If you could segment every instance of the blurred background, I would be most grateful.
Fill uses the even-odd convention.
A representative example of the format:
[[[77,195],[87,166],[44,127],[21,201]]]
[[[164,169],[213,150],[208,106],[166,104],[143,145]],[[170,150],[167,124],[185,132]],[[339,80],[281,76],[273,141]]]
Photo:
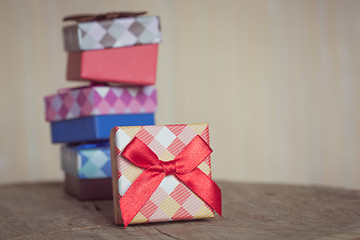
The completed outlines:
[[[66,54],[63,49],[62,30],[64,16],[79,13],[99,13],[115,11],[148,11],[149,15],[160,15],[164,42],[160,44],[157,77],[159,111],[156,115],[157,124],[210,122],[213,173],[214,179],[249,182],[315,184],[360,188],[360,13],[360,1],[297,1],[185,0],[107,0],[103,1],[87,0],[0,0],[0,133],[0,184],[5,183],[60,180],[63,176],[60,166],[60,145],[51,145],[50,124],[45,122],[43,97],[55,93],[58,88],[81,86],[85,83],[66,82]]]

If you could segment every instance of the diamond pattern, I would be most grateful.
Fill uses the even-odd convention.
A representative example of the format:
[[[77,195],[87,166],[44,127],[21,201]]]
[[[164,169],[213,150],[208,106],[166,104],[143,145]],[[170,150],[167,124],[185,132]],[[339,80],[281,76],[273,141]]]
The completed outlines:
[[[178,185],[177,185],[173,192],[170,195],[173,199],[181,205],[188,199],[191,194],[191,193],[184,185],[180,184]]]
[[[77,98],[77,102],[80,106],[84,104],[87,99],[86,92],[84,91],[80,91],[80,92]],[[62,102],[58,101],[60,105]]]
[[[142,93],[141,91],[138,95],[137,93],[137,97],[136,99],[141,105],[145,105],[144,104],[148,97],[143,90]]]
[[[116,39],[115,39],[109,34],[105,34],[103,38],[101,39],[100,43],[105,46],[108,45],[112,45],[116,43]]]
[[[177,137],[167,149],[173,156],[177,156],[186,145],[178,138]]]
[[[179,181],[173,176],[166,176],[163,180],[159,186],[160,187],[168,194],[170,195],[179,184]]]
[[[159,207],[166,215],[170,217],[174,215],[176,212],[181,206],[181,205],[174,200],[171,196],[168,196],[165,200]]]
[[[118,173],[119,193],[121,197],[136,179],[144,170],[133,164],[121,155],[121,152],[134,137],[137,137],[151,148],[158,157],[163,161],[169,161],[174,159],[177,154],[181,152],[192,139],[197,135],[205,137],[204,141],[209,143],[208,134],[208,126],[205,122],[200,124],[178,125],[158,126],[128,127],[117,127],[115,138]],[[214,216],[213,210],[186,186],[174,176],[170,175],[165,177],[148,201],[143,206],[131,222],[132,224],[137,223],[167,221],[185,219],[207,218]],[[209,176],[211,173],[210,156],[199,165],[199,169]]]
[[[135,22],[128,28],[129,32],[131,32],[134,36],[139,37],[141,33],[145,30],[145,28],[142,24],[137,21],[133,21]]]
[[[129,105],[132,99],[132,97],[128,90],[127,88],[127,90],[123,92],[122,96],[119,98],[127,105]]]
[[[78,89],[71,89],[66,92],[45,97],[46,115],[46,121],[55,121],[71,119],[88,116],[114,114],[154,113],[157,109],[156,90],[155,86],[137,87],[123,87],[101,86],[95,86],[91,87],[86,87]]]
[[[110,106],[113,106],[117,99],[117,97],[113,91],[109,91],[107,95],[105,97],[106,102],[109,103]]]
[[[141,212],[144,217],[148,219],[149,218],[154,214],[158,207],[150,200],[148,200],[144,205],[142,209],[143,211]]]
[[[114,21],[114,22],[108,29],[108,34],[109,34],[115,39],[118,37],[116,36],[121,36],[126,29],[121,24],[116,21]]]
[[[104,23],[100,24],[99,22],[95,22],[95,24],[93,24],[90,26],[90,30],[88,32],[87,36],[90,37],[97,42],[101,40],[106,33],[106,27],[102,26],[104,25]],[[90,25],[89,23],[86,24]],[[105,25],[107,24],[106,22]]]
[[[74,147],[69,147],[63,146],[61,150],[61,157],[62,169],[66,172],[78,177],[82,179],[86,179],[107,178],[111,177],[111,170],[110,147],[108,146],[94,147],[90,148]]]
[[[191,219],[194,217],[189,213],[182,207],[181,206],[178,210],[172,217],[173,220],[178,220]]]
[[[199,211],[203,204],[202,200],[194,194],[191,194],[182,205],[186,211],[192,215],[194,215]]]
[[[176,137],[168,128],[164,127],[156,136],[154,139],[155,139],[165,148],[169,147],[169,145],[173,142]]]
[[[71,34],[67,35],[67,31],[65,31],[65,47],[67,51],[92,50],[109,48],[133,46],[139,44],[151,44],[160,43],[162,39],[159,18],[155,16],[140,16],[138,17],[122,18],[110,20],[96,21],[84,22],[68,27],[69,28],[76,28],[79,34]]]

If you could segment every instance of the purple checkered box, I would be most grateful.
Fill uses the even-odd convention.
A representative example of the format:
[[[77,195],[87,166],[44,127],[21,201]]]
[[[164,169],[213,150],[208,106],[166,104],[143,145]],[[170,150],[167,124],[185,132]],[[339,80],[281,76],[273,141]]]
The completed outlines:
[[[138,87],[125,87],[103,86],[98,86],[90,86],[78,88],[61,90],[56,94],[44,98],[46,111],[46,120],[51,122],[56,121],[71,119],[88,116],[100,115],[119,114],[156,113],[157,105],[157,98],[156,89],[154,86]]]

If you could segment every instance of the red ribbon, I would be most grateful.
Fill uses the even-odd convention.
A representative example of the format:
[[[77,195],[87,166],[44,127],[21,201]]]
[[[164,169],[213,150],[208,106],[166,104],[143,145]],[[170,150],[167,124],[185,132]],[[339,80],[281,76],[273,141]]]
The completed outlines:
[[[157,155],[145,144],[136,137],[127,145],[121,154],[136,165],[146,169],[132,184],[123,196],[119,200],[120,207],[125,229],[141,208],[151,196],[159,185],[165,176],[170,175],[174,175],[179,179],[212,208],[221,216],[222,215],[221,202],[221,190],[214,181],[197,167],[203,160],[211,154],[212,150],[204,140],[198,134],[172,161],[164,162],[158,159]]]

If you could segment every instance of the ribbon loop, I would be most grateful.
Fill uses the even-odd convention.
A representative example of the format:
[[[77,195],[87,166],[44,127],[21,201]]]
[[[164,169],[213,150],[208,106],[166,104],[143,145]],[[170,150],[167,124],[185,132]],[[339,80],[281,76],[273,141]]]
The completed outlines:
[[[167,176],[176,173],[176,161],[174,160],[166,162],[161,162],[161,165],[163,170]]]

